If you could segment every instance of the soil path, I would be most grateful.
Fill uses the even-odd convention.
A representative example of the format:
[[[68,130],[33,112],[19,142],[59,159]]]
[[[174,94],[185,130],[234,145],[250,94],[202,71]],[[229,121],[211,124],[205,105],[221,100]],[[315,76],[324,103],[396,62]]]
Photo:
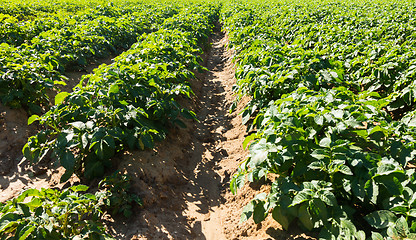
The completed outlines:
[[[236,168],[239,162],[247,155],[242,148],[245,130],[238,115],[229,113],[229,109],[234,100],[231,87],[235,82],[233,65],[226,49],[227,37],[223,34],[217,31],[212,39],[212,48],[207,57],[206,66],[209,70],[203,78],[203,85],[198,97],[203,107],[198,114],[200,120],[193,135],[196,147],[190,156],[189,183],[183,186],[184,193],[188,188],[188,193],[193,196],[188,199],[185,214],[188,218],[193,220],[193,228],[200,227],[202,232],[198,239],[227,239],[224,230],[224,216],[226,212],[223,208],[229,188],[230,175]]]
[[[193,104],[186,106],[196,112],[199,122],[189,121],[186,129],[175,129],[169,133],[167,139],[157,145],[154,150],[142,151],[135,151],[125,155],[121,161],[119,169],[133,176],[133,187],[142,198],[144,202],[144,208],[136,212],[136,217],[130,220],[116,219],[110,227],[118,239],[206,239],[211,240],[234,239],[234,235],[239,236],[240,229],[236,225],[246,225],[238,222],[242,204],[232,204],[234,199],[229,190],[230,178],[247,154],[242,147],[245,132],[245,128],[241,123],[241,117],[237,112],[229,113],[230,106],[233,104],[235,97],[232,92],[232,87],[235,83],[234,72],[234,66],[231,61],[231,53],[226,50],[227,36],[221,32],[219,26],[211,38],[212,46],[208,53],[204,55],[207,71],[201,74],[197,74],[197,79],[191,81],[192,88],[196,95]]]

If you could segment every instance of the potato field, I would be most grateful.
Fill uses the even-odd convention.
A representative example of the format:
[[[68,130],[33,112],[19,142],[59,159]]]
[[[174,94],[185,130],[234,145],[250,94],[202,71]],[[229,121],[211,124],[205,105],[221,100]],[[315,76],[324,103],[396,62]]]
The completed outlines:
[[[409,0],[342,1],[338,0],[220,0],[185,0],[173,1],[151,0],[26,0],[4,0],[0,4],[0,240],[46,239],[292,239],[381,240],[416,239],[416,2]]]

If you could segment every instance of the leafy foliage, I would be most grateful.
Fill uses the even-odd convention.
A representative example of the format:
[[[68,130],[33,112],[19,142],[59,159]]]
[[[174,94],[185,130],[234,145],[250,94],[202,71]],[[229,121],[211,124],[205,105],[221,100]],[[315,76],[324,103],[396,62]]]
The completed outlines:
[[[41,113],[41,107],[46,107],[49,99],[46,90],[55,88],[59,84],[64,85],[65,78],[63,75],[66,69],[82,67],[98,58],[106,57],[128,48],[133,44],[142,33],[155,31],[159,25],[163,23],[164,19],[173,15],[176,11],[176,7],[169,7],[169,5],[156,6],[143,4],[132,6],[124,3],[121,8],[108,4],[104,6],[88,9],[69,16],[67,12],[60,12],[44,16],[40,16],[34,19],[23,22],[6,15],[3,16],[4,23],[0,26],[0,41],[5,43],[0,45],[0,50],[3,56],[0,60],[0,96],[2,103],[16,108],[25,107],[32,113]],[[2,33],[1,26],[6,30]],[[5,44],[7,42],[16,46]],[[16,31],[12,35],[10,31]],[[1,41],[2,34],[5,35]],[[148,15],[153,15],[149,19]]]
[[[105,191],[104,195],[106,196],[104,202],[106,210],[110,210],[112,215],[119,213],[122,213],[126,217],[130,217],[132,214],[132,208],[133,204],[136,204],[142,206],[143,204],[140,198],[136,195],[130,192],[130,180],[131,182],[130,176],[126,174],[122,174],[118,172],[111,175],[104,178],[99,184],[99,188],[104,191]]]
[[[85,191],[89,188],[83,185],[79,185],[61,191],[50,189],[41,189],[43,190],[30,189],[23,192],[20,196],[1,205],[0,206],[0,238],[5,240],[18,239],[71,239],[75,240],[84,239],[114,239],[105,233],[105,230],[100,220],[103,215],[101,208],[103,204],[102,194],[98,196],[88,193],[80,194],[79,192]]]
[[[52,156],[67,170],[60,180],[65,181],[74,173],[87,180],[102,176],[112,164],[111,159],[116,153],[127,148],[134,149],[152,148],[155,141],[163,139],[169,128],[175,126],[185,127],[183,118],[196,119],[195,114],[179,105],[177,101],[178,97],[189,98],[193,94],[187,80],[194,77],[193,71],[203,71],[201,54],[219,14],[219,4],[177,2],[169,3],[116,0],[112,4],[99,0],[92,1],[64,0],[53,6],[39,2],[28,4],[5,1],[0,4],[0,16],[11,24],[0,25],[1,50],[4,56],[0,61],[0,95],[3,102],[14,107],[29,107],[30,112],[39,114],[28,118],[28,125],[38,121],[43,128],[36,136],[30,137],[23,150],[24,156],[34,163]],[[105,211],[131,216],[133,204],[142,204],[140,199],[130,191],[130,177],[117,173],[100,181],[100,190],[93,194],[79,194],[89,188],[82,185],[60,191],[51,189],[27,190],[15,199],[0,204],[0,239],[112,239],[105,231],[101,219]],[[61,92],[55,96],[55,106],[41,116],[41,109],[49,101],[46,91],[64,83],[62,73],[67,69],[85,65],[96,58],[127,49],[110,65],[102,65],[91,74],[84,77],[71,93]],[[7,25],[12,27],[15,35],[9,34]],[[37,23],[41,23],[37,29],[29,30]],[[14,12],[24,12],[28,15],[19,15]]]
[[[194,77],[193,70],[204,70],[200,64],[201,58],[197,55],[202,52],[198,37],[204,38],[209,34],[213,26],[213,21],[218,14],[215,5],[196,5],[183,9],[171,19],[166,19],[158,31],[142,35],[138,42],[115,59],[115,63],[111,65],[102,65],[92,74],[85,77],[72,93],[62,93],[57,95],[55,101],[57,105],[41,117],[36,115],[29,118],[29,123],[39,120],[46,128],[35,136],[30,137],[23,150],[24,156],[33,162],[41,161],[50,151],[66,170],[61,180],[65,181],[73,174],[89,179],[102,176],[105,169],[111,167],[111,158],[119,151],[126,148],[135,149],[153,148],[155,141],[163,139],[169,126],[177,125],[183,127],[185,126],[181,118],[195,119],[195,113],[183,108],[176,101],[177,96],[190,97],[193,93],[187,80]],[[194,32],[200,32],[199,36],[194,36]],[[179,22],[178,19],[187,19]]]
[[[242,112],[243,121],[253,133],[246,138],[244,145],[249,147],[250,155],[240,166],[231,183],[231,189],[234,193],[243,186],[246,179],[251,182],[269,178],[271,185],[271,190],[256,197],[243,210],[242,221],[252,216],[257,224],[269,214],[286,229],[295,221],[306,230],[319,230],[321,239],[385,239],[413,239],[416,232],[415,201],[414,157],[416,153],[414,127],[413,96],[414,42],[412,17],[407,12],[414,12],[414,3],[407,1],[392,3],[382,1],[370,2],[344,2],[340,1],[319,3],[278,1],[260,2],[250,1],[246,2],[236,1],[227,4],[222,11],[222,19],[230,37],[230,45],[235,51],[237,84],[234,89],[240,96],[249,95],[252,100]],[[400,17],[392,18],[391,12],[399,13]]]

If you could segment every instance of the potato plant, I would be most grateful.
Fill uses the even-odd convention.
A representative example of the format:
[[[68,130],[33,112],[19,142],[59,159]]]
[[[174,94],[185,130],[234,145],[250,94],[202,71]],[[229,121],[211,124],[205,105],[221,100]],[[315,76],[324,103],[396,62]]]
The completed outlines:
[[[0,239],[4,240],[21,239],[43,239],[48,240],[57,239],[69,239],[73,240],[86,239],[95,240],[114,239],[110,235],[106,234],[104,226],[100,221],[103,215],[102,208],[105,195],[101,194],[79,193],[87,190],[88,186],[78,185],[61,191],[50,189],[30,189],[25,191],[16,198],[0,205]]]
[[[84,185],[78,185],[63,189],[29,189],[24,191],[17,197],[4,203],[0,203],[0,239],[4,240],[21,239],[43,239],[47,240],[58,239],[65,239],[78,240],[82,239],[99,240],[107,240],[114,239],[106,230],[103,224],[103,217],[107,214],[114,216],[119,213],[123,213],[124,217],[131,217],[133,207],[137,205],[142,206],[141,199],[136,195],[130,192],[130,176],[126,174],[121,174],[115,171],[115,173],[103,179],[99,184],[98,189],[94,194],[86,192],[89,188]]]

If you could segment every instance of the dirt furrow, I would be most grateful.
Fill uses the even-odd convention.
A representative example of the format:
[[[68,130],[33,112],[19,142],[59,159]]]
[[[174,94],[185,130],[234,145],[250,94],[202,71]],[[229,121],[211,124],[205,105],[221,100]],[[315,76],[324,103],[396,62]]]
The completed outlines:
[[[197,79],[191,80],[191,84],[196,96],[191,104],[181,103],[196,112],[199,122],[187,121],[188,129],[173,129],[168,135],[167,139],[157,144],[155,149],[144,151],[134,151],[126,154],[120,161],[120,170],[133,175],[133,186],[144,200],[144,207],[136,212],[136,218],[128,220],[118,219],[111,225],[113,232],[120,239],[229,239],[230,232],[226,232],[227,222],[230,212],[239,216],[241,205],[224,207],[229,194],[229,185],[230,177],[247,154],[242,148],[245,130],[241,123],[241,117],[235,112],[230,114],[229,109],[234,101],[232,86],[235,82],[234,75],[234,68],[230,58],[231,54],[226,49],[227,37],[219,31],[219,26],[211,38],[212,46],[208,52],[203,57],[208,71],[197,75]]]
[[[229,109],[234,100],[232,93],[231,88],[234,83],[234,69],[225,46],[227,39],[223,33],[217,32],[212,39],[212,48],[207,57],[206,66],[209,70],[203,78],[203,85],[198,99],[203,107],[198,114],[200,121],[197,125],[194,135],[195,146],[200,146],[191,153],[191,160],[196,167],[191,172],[189,177],[192,183],[183,186],[196,196],[187,202],[187,209],[185,212],[189,219],[193,219],[192,226],[201,225],[201,234],[198,239],[227,239],[223,230],[223,211],[222,206],[225,201],[224,197],[228,189],[230,172],[236,167],[237,159],[246,156],[241,146],[244,136],[244,130],[241,125],[241,120],[236,119],[237,114],[229,114]]]
[[[191,235],[174,237],[173,239],[237,240],[244,239],[311,239],[296,227],[288,231],[283,231],[281,226],[269,215],[262,223],[257,224],[251,219],[244,223],[240,222],[240,217],[243,207],[258,193],[268,191],[267,185],[255,184],[248,184],[235,195],[230,192],[229,184],[240,163],[247,157],[248,153],[242,146],[246,133],[246,128],[242,123],[241,112],[249,99],[244,97],[239,103],[236,110],[230,114],[229,109],[236,99],[231,87],[235,84],[235,74],[231,51],[226,48],[228,41],[227,35],[217,30],[211,39],[212,47],[207,56],[206,63],[208,70],[202,77],[202,86],[196,91],[200,105],[200,109],[197,114],[200,119],[195,128],[190,138],[192,151],[189,152],[189,159],[187,167],[186,184],[180,185],[176,191],[186,194],[184,207],[182,213],[188,221],[185,225],[190,227]]]

